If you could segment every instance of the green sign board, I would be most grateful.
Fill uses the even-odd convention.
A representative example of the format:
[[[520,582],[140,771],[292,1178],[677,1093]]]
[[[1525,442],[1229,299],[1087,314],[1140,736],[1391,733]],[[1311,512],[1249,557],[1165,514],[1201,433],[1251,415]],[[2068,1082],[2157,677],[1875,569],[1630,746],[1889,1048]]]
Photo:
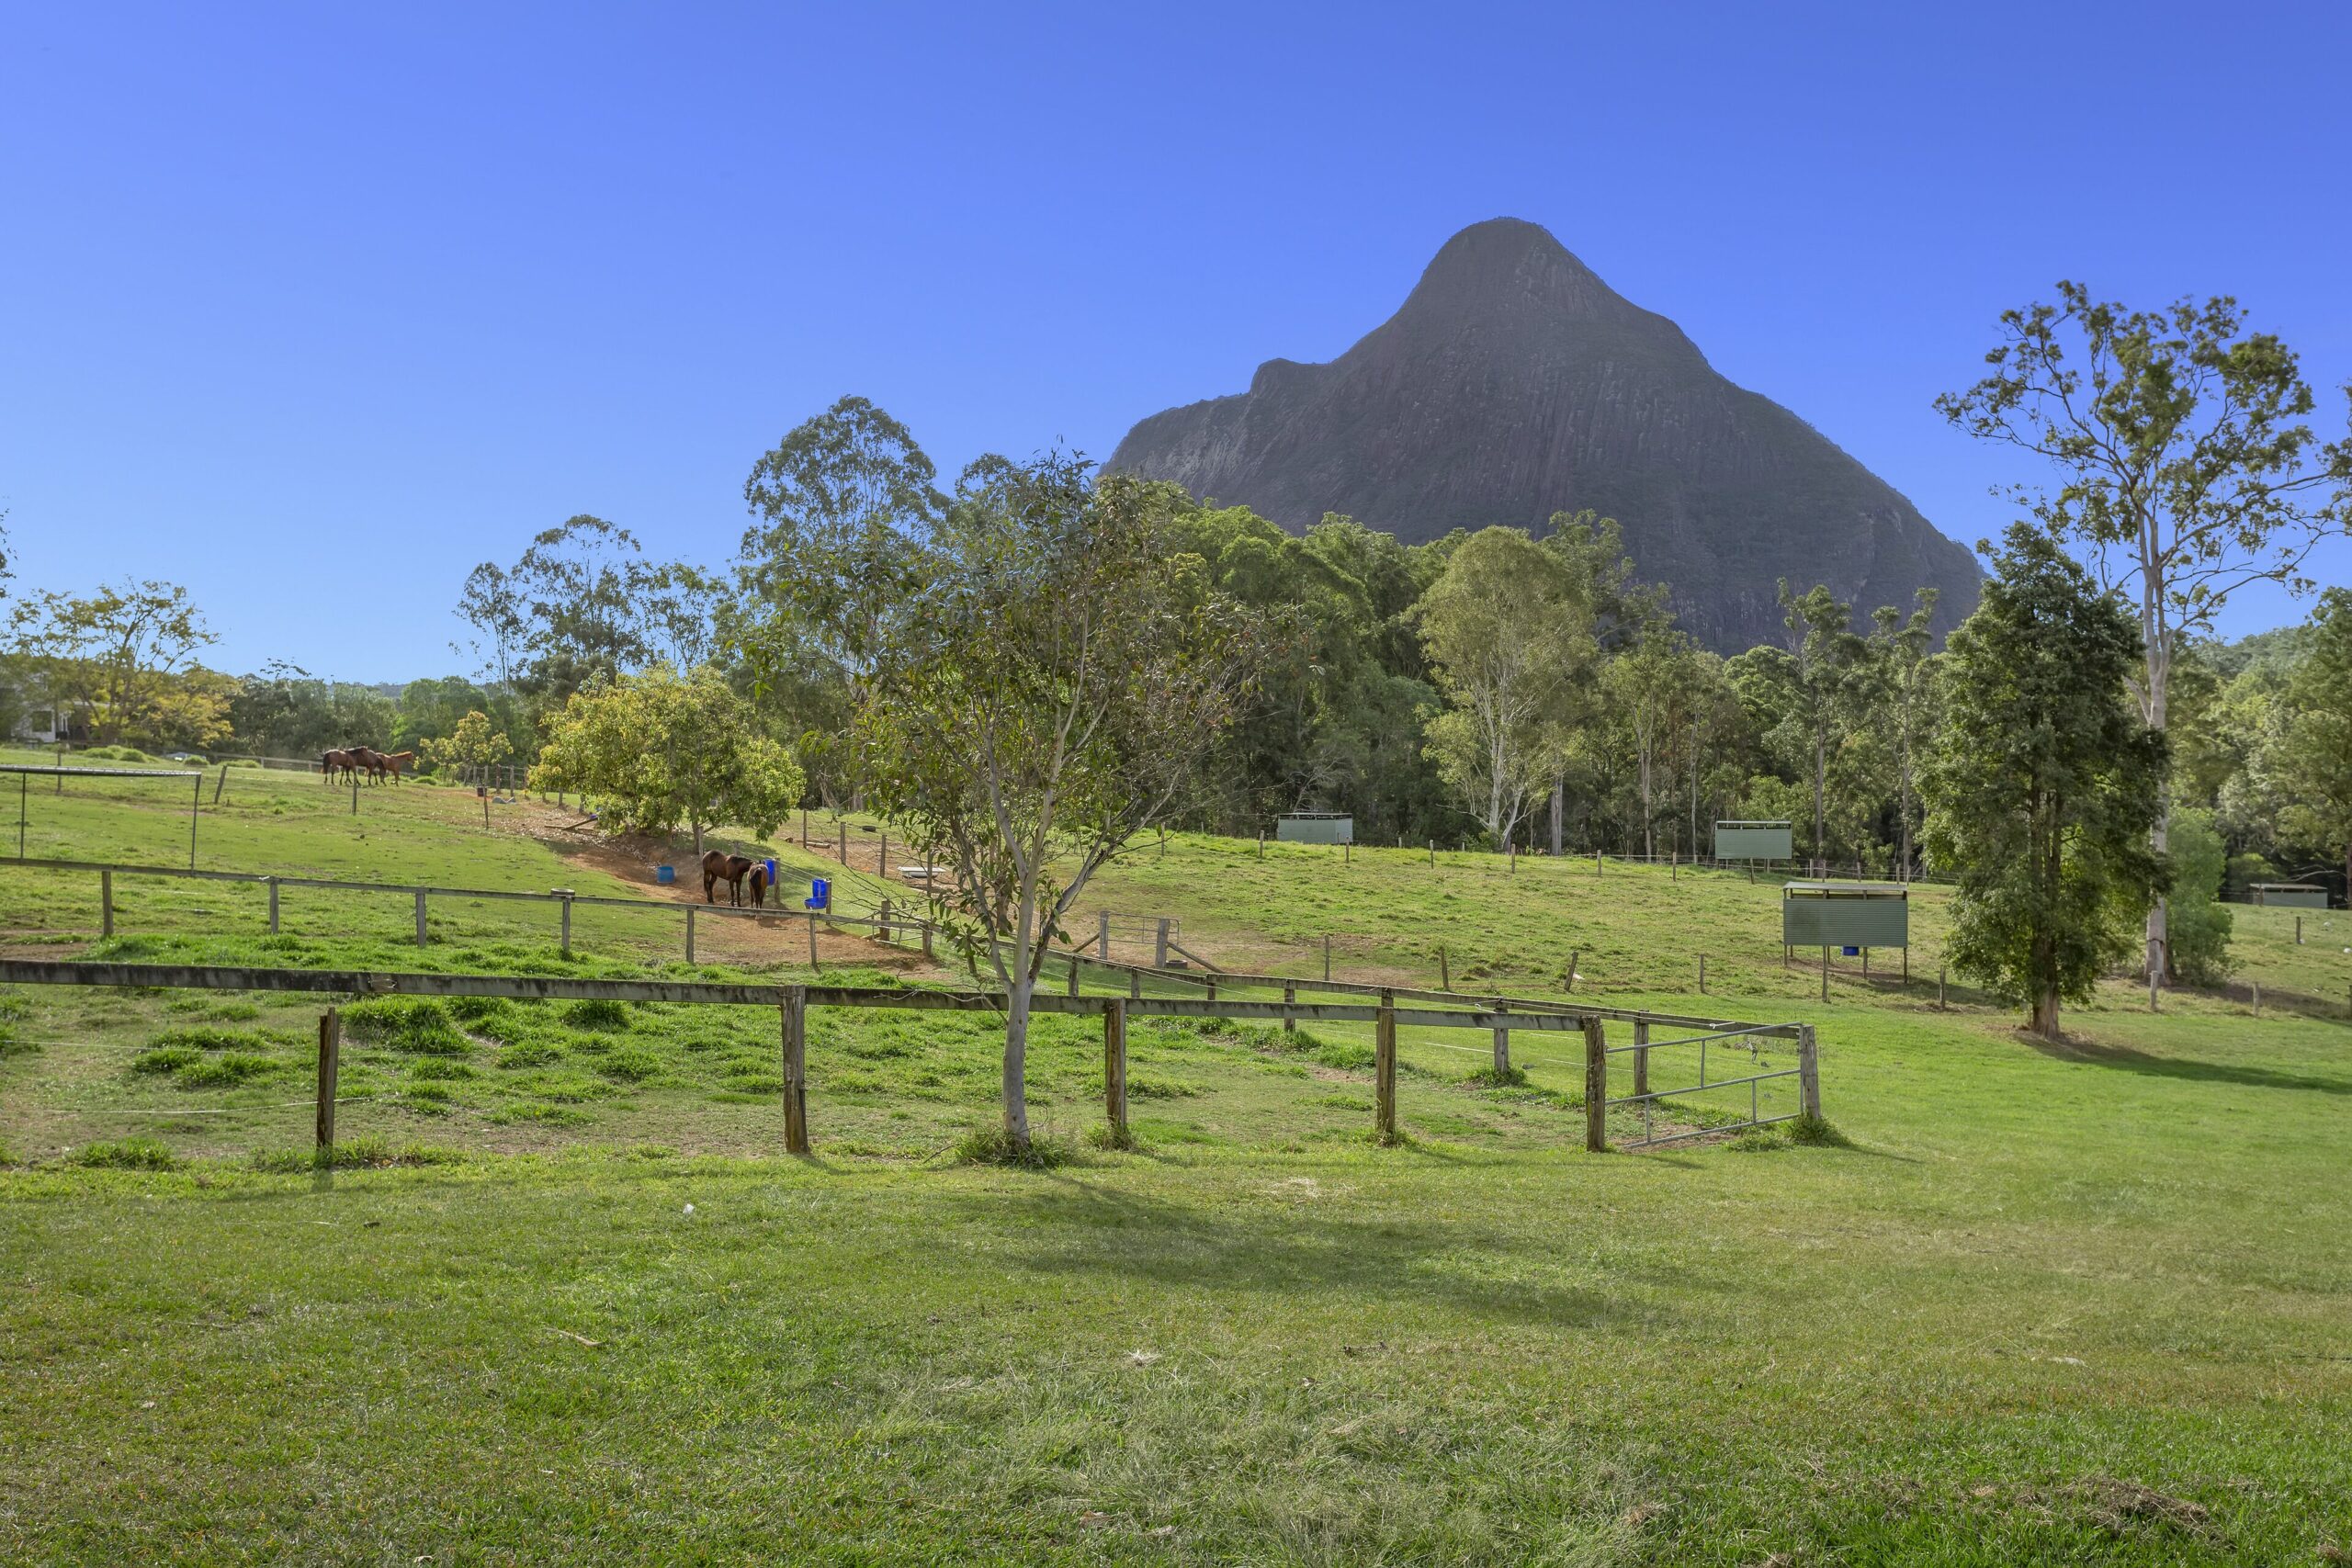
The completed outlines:
[[[1279,817],[1276,825],[1276,841],[1336,845],[1352,843],[1352,817],[1341,815],[1315,814]]]
[[[1908,946],[1908,891],[1899,886],[1858,884],[1790,884],[1783,891],[1783,942],[1790,947],[1818,947],[1900,948]]]
[[[1717,860],[1786,861],[1793,858],[1792,827],[1789,823],[1718,821],[1714,827],[1713,853]]]
[[[2255,885],[2251,889],[2254,904],[2264,907],[2324,909],[2328,908],[2327,895],[2324,887],[2306,885]]]

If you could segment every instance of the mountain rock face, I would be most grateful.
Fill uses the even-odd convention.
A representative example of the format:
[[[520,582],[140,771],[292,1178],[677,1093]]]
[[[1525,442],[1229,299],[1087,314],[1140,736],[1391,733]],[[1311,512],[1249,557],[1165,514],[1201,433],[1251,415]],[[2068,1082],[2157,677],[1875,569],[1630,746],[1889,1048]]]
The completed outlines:
[[[1259,367],[1249,391],[1166,411],[1135,425],[1106,468],[1179,481],[1194,495],[1249,507],[1294,532],[1338,512],[1419,544],[1459,526],[1513,525],[1542,533],[1552,513],[1589,508],[1618,519],[1642,579],[1670,583],[1683,626],[1725,653],[1783,638],[1775,584],[1784,575],[1799,592],[1823,581],[1863,616],[1881,604],[1910,608],[1916,588],[1939,588],[1939,633],[1973,609],[1982,575],[1972,555],[1937,532],[1907,500],[1788,410],[1718,375],[1676,324],[1620,297],[1540,226],[1498,219],[1466,229],[1445,243],[1399,311],[1332,363],[1313,365],[1275,358]]]

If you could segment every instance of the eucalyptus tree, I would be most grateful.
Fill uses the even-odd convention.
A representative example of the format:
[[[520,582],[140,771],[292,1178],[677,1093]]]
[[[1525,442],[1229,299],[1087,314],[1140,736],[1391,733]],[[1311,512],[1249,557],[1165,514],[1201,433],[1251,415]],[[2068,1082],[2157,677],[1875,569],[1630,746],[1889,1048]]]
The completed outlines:
[[[1967,389],[1939,397],[1937,409],[1968,434],[2037,456],[2057,470],[2055,488],[2018,487],[2011,493],[2052,538],[2075,544],[2100,584],[2120,591],[2134,608],[2143,648],[2131,686],[2148,726],[2166,729],[2173,671],[2187,638],[2205,630],[2237,589],[2264,581],[2307,592],[2306,561],[2319,539],[2347,525],[2346,486],[2352,478],[2352,439],[2324,445],[2307,421],[2317,404],[2294,355],[2276,335],[2245,331],[2245,315],[2234,298],[2185,299],[2151,311],[2096,299],[2082,283],[2060,282],[2056,299],[2003,312],[1985,376]],[[2166,971],[2165,906],[2160,898],[2147,913],[2144,962],[2152,976]],[[2166,813],[2151,828],[2154,849],[2165,851]]]
[[[2352,590],[2330,588],[2312,620],[2313,635],[2286,689],[2285,716],[2265,761],[2290,798],[2279,825],[2301,841],[2325,847],[2342,858],[2348,895],[2352,895]]]
[[[1497,847],[1510,840],[1535,789],[1555,777],[1558,725],[1569,696],[1596,657],[1592,608],[1566,562],[1518,529],[1489,527],[1471,536],[1455,549],[1442,573],[1414,609],[1426,653],[1448,707],[1427,725],[1428,752],[1468,804]]]
[[[800,592],[800,614],[822,617],[821,635],[858,652],[857,740],[871,797],[947,875],[931,889],[935,913],[972,965],[989,969],[1007,996],[1001,1093],[1005,1153],[1025,1160],[1031,1149],[1024,1080],[1033,993],[1060,924],[1098,870],[1174,809],[1199,765],[1235,717],[1261,663],[1260,619],[1209,587],[1201,558],[1181,548],[1177,521],[1188,500],[1176,486],[1120,476],[1095,481],[1083,457],[1050,453],[1024,465],[997,459],[969,470],[953,503],[885,549],[830,549],[807,558],[833,578]]]
[[[1934,652],[1933,614],[1939,597],[1938,590],[1925,586],[1917,592],[1915,607],[1906,618],[1895,606],[1883,606],[1874,612],[1866,650],[1871,699],[1887,752],[1895,769],[1896,863],[1906,881],[1914,869],[1917,770],[1922,754],[1934,735],[1939,718],[1940,654]]]

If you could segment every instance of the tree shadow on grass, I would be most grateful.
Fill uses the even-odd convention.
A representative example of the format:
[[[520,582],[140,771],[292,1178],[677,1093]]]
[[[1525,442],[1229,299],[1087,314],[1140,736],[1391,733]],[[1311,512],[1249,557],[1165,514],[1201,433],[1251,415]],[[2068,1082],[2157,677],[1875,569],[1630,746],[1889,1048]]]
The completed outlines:
[[[1572,1328],[1623,1325],[1665,1327],[1679,1312],[1649,1297],[1505,1276],[1522,1272],[1532,1251],[1529,1238],[1451,1216],[1370,1218],[1316,1213],[1309,1202],[1253,1209],[1192,1207],[1054,1172],[1021,1199],[1021,1229],[1005,1239],[1021,1269],[1035,1274],[1102,1274],[1169,1289],[1340,1292],[1440,1306],[1499,1323]],[[975,1195],[965,1201],[973,1229],[994,1229],[1004,1221],[1000,1200]],[[1685,1294],[1705,1283],[1676,1271],[1667,1282]],[[1629,1287],[1650,1282],[1638,1267],[1623,1275]],[[1490,1271],[1476,1267],[1480,1256],[1495,1257],[1503,1266]]]
[[[2135,1048],[2073,1039],[2054,1043],[2029,1034],[2020,1034],[2036,1052],[2056,1060],[2106,1066],[2145,1075],[2200,1082],[2352,1096],[2352,1080],[2311,1077],[2263,1067],[2216,1063],[2193,1058],[2159,1056]]]

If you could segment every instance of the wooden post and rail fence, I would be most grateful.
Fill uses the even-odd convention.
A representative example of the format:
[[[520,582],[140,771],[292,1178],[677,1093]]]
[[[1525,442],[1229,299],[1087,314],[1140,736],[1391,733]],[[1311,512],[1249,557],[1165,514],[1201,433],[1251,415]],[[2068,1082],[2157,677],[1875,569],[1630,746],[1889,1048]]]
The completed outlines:
[[[0,985],[43,985],[318,994],[340,998],[396,996],[772,1007],[779,1009],[786,1149],[792,1154],[810,1152],[807,1066],[808,1012],[817,1007],[1000,1012],[1007,1007],[1003,993],[901,987],[856,987],[672,979],[616,979],[0,959]],[[1041,990],[1031,998],[1033,1012],[1102,1017],[1104,1050],[1104,1110],[1115,1139],[1127,1136],[1126,1024],[1132,1016],[1372,1024],[1374,1032],[1374,1137],[1392,1143],[1397,1136],[1397,1029],[1579,1032],[1584,1044],[1587,1147],[1607,1148],[1608,1111],[1634,1101],[1609,1098],[1607,1026],[1615,1010],[1552,1008],[1520,998],[1510,1010],[1463,1006],[1399,1006],[1396,988],[1381,988],[1374,1004],[1151,997],[1063,997]],[[1818,1115],[1819,1095],[1810,1026],[1667,1019],[1702,1030],[1706,1039],[1772,1037],[1797,1041],[1800,1067],[1717,1082],[1718,1087],[1753,1086],[1769,1078],[1800,1076],[1802,1114]],[[338,1007],[329,1005],[319,1024],[316,1141],[322,1160],[332,1157],[342,1021]],[[1642,1142],[1677,1141],[1790,1118],[1760,1116],[1760,1110],[1746,1122],[1695,1127]],[[1669,1092],[1639,1096],[1646,1120]],[[1616,1048],[1646,1051],[1657,1044],[1643,1034],[1637,1046]]]

